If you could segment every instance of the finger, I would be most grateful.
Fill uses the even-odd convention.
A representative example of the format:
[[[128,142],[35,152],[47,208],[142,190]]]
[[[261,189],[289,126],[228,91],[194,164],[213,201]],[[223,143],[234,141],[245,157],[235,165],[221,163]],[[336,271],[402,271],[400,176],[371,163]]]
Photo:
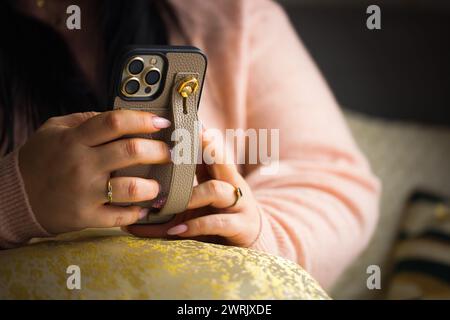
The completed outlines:
[[[196,166],[196,177],[197,181],[199,184],[207,181],[211,178],[205,165],[201,163]]]
[[[146,216],[149,210],[144,208],[144,209],[137,206],[133,206],[125,207],[110,205],[104,205],[103,207],[102,205],[93,219],[91,227],[98,228],[106,228],[126,226],[135,223],[140,219]]]
[[[180,214],[175,215],[171,220],[165,223],[161,224],[148,224],[130,225],[123,229],[123,230],[132,234],[139,237],[160,237],[167,237],[167,230],[181,223],[186,220],[192,219],[202,215],[208,214],[201,209],[193,211],[188,210]]]
[[[167,144],[161,141],[139,138],[131,138],[129,139],[122,139],[94,148],[98,158],[98,166],[102,168],[105,172],[109,172],[135,165],[142,164],[158,164],[167,163],[171,161],[170,150]]]
[[[144,225],[131,225],[124,228],[124,231],[128,232],[133,235],[138,237],[147,238],[163,238],[167,237],[167,230],[169,229],[168,226],[164,225],[155,224],[153,225],[148,224]]]
[[[230,184],[226,182],[218,180],[210,180],[200,184],[193,188],[192,196],[188,205],[188,209],[194,209],[207,206],[211,206],[217,208],[227,208],[233,205],[236,201],[236,197],[235,188]]]
[[[203,153],[208,170],[211,176],[216,179],[226,181],[234,185],[240,184],[242,182],[242,178],[237,169],[230,156],[230,153],[227,151],[222,138],[219,134],[214,131],[204,129],[202,133],[202,145]]]
[[[206,165],[203,163],[201,163],[196,166],[196,177],[198,184],[199,184],[211,179],[211,176],[210,178]],[[202,146],[203,136],[204,127],[202,123],[199,130],[199,136],[200,146]]]
[[[80,125],[82,123],[99,114],[98,112],[85,112],[81,113],[75,113],[63,116],[55,117],[50,118],[43,126],[57,126],[76,127]]]
[[[182,237],[192,237],[208,235],[214,235],[231,238],[240,233],[241,229],[241,224],[239,223],[237,215],[223,214],[214,214],[210,215],[199,217],[185,222],[171,228],[167,231],[167,235],[176,235]]]
[[[167,230],[174,226],[179,224],[182,222],[181,215],[177,215],[174,219],[166,223],[162,224],[156,224],[134,225],[130,225],[123,229],[123,230],[132,234],[138,237],[158,238],[162,238],[167,237]]]
[[[157,116],[148,112],[128,110],[116,110],[99,114],[85,122],[76,128],[76,133],[80,140],[80,142],[90,146],[96,146],[119,138],[125,135],[134,134],[147,134],[159,131],[161,129],[169,127],[171,124],[169,120]]]
[[[134,202],[147,201],[156,198],[160,190],[160,187],[158,182],[154,180],[134,177],[116,177],[110,179],[111,186],[113,191],[113,203],[123,203]],[[104,204],[105,200],[105,196],[101,196],[101,200]]]

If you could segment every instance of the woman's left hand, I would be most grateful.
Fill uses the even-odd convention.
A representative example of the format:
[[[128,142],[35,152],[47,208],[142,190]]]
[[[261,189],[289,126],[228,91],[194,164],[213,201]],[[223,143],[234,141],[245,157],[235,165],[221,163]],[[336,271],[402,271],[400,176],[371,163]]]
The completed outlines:
[[[207,147],[210,154],[214,154],[214,163],[210,165],[201,164],[197,176],[199,184],[194,187],[187,211],[176,215],[174,219],[165,224],[133,225],[126,227],[125,230],[139,237],[169,237],[174,236],[184,238],[204,239],[204,236],[219,236],[227,244],[243,247],[250,247],[259,236],[261,219],[258,206],[250,188],[238,171],[235,165],[227,162],[223,142],[206,131],[202,133],[202,146],[204,151]],[[239,199],[236,193],[236,188],[240,188],[242,195]]]

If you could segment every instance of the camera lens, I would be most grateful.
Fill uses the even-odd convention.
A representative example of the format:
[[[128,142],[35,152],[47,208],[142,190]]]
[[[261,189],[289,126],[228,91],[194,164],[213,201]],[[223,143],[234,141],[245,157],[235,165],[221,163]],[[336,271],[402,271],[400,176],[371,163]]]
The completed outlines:
[[[155,69],[151,69],[146,75],[145,78],[146,83],[150,85],[153,85],[157,83],[160,79],[160,74],[159,70]]]
[[[139,59],[135,59],[129,64],[128,69],[130,73],[135,75],[140,73],[143,69],[144,67],[144,63]]]
[[[131,79],[133,80],[129,80],[125,85],[125,92],[130,95],[132,95],[139,91],[140,86],[139,82],[137,80]]]

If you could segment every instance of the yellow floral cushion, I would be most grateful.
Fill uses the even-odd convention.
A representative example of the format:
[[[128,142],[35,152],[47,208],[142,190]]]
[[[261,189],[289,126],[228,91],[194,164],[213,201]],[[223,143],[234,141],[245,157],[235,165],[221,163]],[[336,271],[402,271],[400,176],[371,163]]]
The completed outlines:
[[[327,295],[311,277],[296,264],[285,259],[253,250],[205,243],[187,240],[174,241],[134,238],[118,230],[88,230],[34,243],[20,248],[0,251],[0,299],[328,299]],[[68,290],[67,279],[72,275],[65,272],[70,265],[80,266],[81,289]]]

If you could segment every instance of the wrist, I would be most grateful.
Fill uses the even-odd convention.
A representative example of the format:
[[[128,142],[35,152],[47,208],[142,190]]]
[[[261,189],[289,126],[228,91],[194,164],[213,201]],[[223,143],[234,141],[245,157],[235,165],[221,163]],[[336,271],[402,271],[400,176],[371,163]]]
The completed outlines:
[[[2,159],[2,163],[0,167],[0,179],[2,182],[0,185],[0,245],[6,247],[12,247],[18,244],[25,242],[34,237],[44,237],[51,236],[40,224],[35,217],[29,202],[22,177],[20,172],[18,160],[19,150],[16,150]]]
[[[259,211],[258,209],[259,215],[259,232],[257,236],[254,240],[248,247],[248,248],[261,251],[272,254],[277,255],[278,253],[277,240],[271,225],[270,217],[263,209],[260,205],[258,205]]]

